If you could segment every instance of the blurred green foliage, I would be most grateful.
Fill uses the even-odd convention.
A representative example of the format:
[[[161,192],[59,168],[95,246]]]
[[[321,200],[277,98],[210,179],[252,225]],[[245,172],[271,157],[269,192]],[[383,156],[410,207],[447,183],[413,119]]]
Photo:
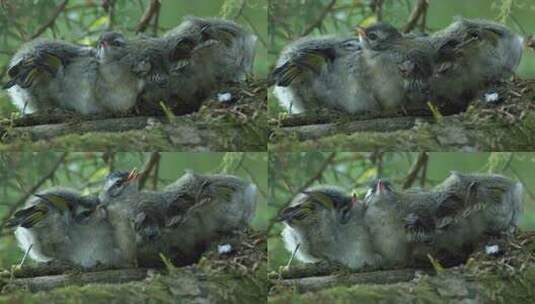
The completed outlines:
[[[269,165],[269,212],[273,220],[280,210],[287,205],[294,196],[305,186],[310,186],[318,184],[334,184],[346,189],[348,193],[355,192],[361,199],[367,190],[368,182],[377,176],[385,177],[395,184],[396,189],[400,189],[411,167],[417,158],[418,153],[395,152],[391,153],[331,153],[316,152],[312,153],[284,153],[270,154]],[[429,188],[437,184],[446,178],[450,171],[469,172],[489,172],[506,175],[523,183],[525,191],[524,202],[524,212],[521,222],[521,228],[528,230],[535,229],[535,186],[532,182],[535,178],[535,153],[429,153],[429,157],[425,177],[419,175],[413,186]],[[286,264],[290,255],[284,248],[279,235],[284,225],[272,220],[272,225],[268,233],[269,266],[271,270],[277,270],[279,266]]]
[[[167,152],[161,154],[160,161],[157,172],[157,178],[154,177],[154,170],[144,186],[150,189],[159,189],[180,177],[187,170],[205,174],[216,173],[224,173],[237,175],[256,184],[259,190],[257,213],[252,223],[253,227],[259,230],[265,230],[270,217],[266,204],[267,182],[267,153],[175,153]],[[86,194],[98,192],[103,180],[111,170],[118,170],[127,171],[137,167],[140,171],[150,157],[150,153],[133,152],[109,153],[85,152],[81,153],[68,153],[51,178],[46,180],[39,190],[54,186],[62,186],[75,188]],[[58,161],[62,154],[53,152],[44,152],[40,153],[8,153],[0,154],[0,218],[4,218],[9,209],[49,172]],[[17,247],[12,232],[8,230],[4,230],[1,235],[0,244],[0,269],[20,261],[23,254]]]
[[[334,6],[326,11],[333,0],[277,0],[270,2],[268,35],[270,43],[269,56],[273,67],[280,52],[288,43],[303,36],[334,35],[353,35],[353,28],[357,25],[365,26],[377,21],[378,11],[374,11],[373,0],[336,0]],[[431,0],[429,6],[426,19],[426,32],[434,32],[447,26],[458,16],[493,20],[504,23],[513,31],[524,36],[534,34],[535,22],[533,15],[535,11],[535,1],[529,0]],[[392,23],[399,28],[406,24],[416,0],[384,0],[384,7],[381,13],[384,21]],[[535,78],[535,52],[527,48],[517,72],[522,78]],[[269,105],[270,113],[278,113],[283,111],[271,95]],[[321,19],[322,13],[325,13],[325,18]]]
[[[44,31],[40,38],[49,38],[60,39],[94,46],[100,34],[104,31],[110,29],[121,31],[130,37],[135,36],[135,29],[150,0],[115,0],[114,11],[112,15],[103,8],[102,3],[109,3],[113,0],[69,0],[65,8],[55,21],[53,25]],[[151,25],[144,34],[149,35],[159,35],[179,24],[184,16],[190,15],[212,17],[223,17],[232,19],[250,29],[258,37],[255,67],[256,74],[261,77],[267,73],[268,68],[267,51],[267,0],[162,0],[157,30]],[[24,42],[29,40],[44,25],[48,22],[56,9],[64,0],[1,0],[0,5],[0,70],[2,82],[6,81],[5,74],[10,58]],[[7,116],[16,109],[8,102],[7,96],[3,90],[0,94],[0,116]]]

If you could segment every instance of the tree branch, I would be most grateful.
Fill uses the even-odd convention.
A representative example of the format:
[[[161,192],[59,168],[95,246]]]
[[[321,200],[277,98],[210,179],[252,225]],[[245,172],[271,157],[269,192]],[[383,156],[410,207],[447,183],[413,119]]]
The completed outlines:
[[[336,3],[336,0],[331,0],[331,1],[320,14],[312,23],[307,26],[301,35],[302,36],[306,36],[312,32],[315,28],[320,26],[327,15],[332,9]]]
[[[296,288],[297,291],[302,293],[331,287],[348,286],[359,284],[390,284],[410,281],[414,279],[417,271],[410,269],[406,270],[395,270],[359,273],[353,273],[345,275],[334,275],[310,277],[294,279],[288,279],[275,282],[280,286]]]
[[[53,289],[59,287],[78,285],[83,285],[91,283],[114,283],[116,284],[134,281],[140,281],[148,277],[151,270],[149,269],[123,269],[119,270],[112,270],[74,274],[67,274],[43,276],[28,278],[22,278],[10,280],[8,284],[4,286],[3,291],[14,290],[20,288],[27,288],[32,292],[44,291]]]
[[[420,152],[416,160],[411,167],[408,173],[402,186],[403,189],[406,189],[412,186],[416,179],[419,172],[423,169],[425,165],[428,161],[429,155],[425,152]]]
[[[161,5],[160,0],[150,0],[150,2],[141,18],[138,23],[135,30],[137,34],[145,31],[149,25],[152,18],[156,16],[158,14]]]
[[[161,157],[159,152],[152,152],[147,162],[145,163],[143,168],[140,174],[139,183],[140,189],[143,189],[148,178],[151,172],[154,168],[157,168]]]
[[[30,38],[30,40],[34,39],[38,37],[48,28],[54,25],[55,22],[57,18],[60,14],[65,8],[68,3],[68,0],[64,0],[63,2],[58,5],[47,22],[40,27]]]
[[[407,33],[411,31],[417,26],[418,22],[423,15],[427,12],[427,9],[429,5],[430,0],[417,0],[417,2],[412,12],[406,25],[404,26],[402,32]]]

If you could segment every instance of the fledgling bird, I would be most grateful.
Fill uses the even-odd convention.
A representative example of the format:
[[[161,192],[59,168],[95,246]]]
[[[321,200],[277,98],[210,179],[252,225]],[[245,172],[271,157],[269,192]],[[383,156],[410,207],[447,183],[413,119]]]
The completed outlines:
[[[138,40],[134,43],[126,39],[123,34],[116,32],[105,32],[99,37],[96,57],[99,63],[99,81],[97,84],[99,94],[98,98],[108,110],[116,113],[127,112],[131,110],[136,104],[145,84],[145,79],[137,74],[152,68],[146,58],[150,58],[157,62],[158,58],[151,58],[149,52],[158,53],[158,51],[154,51],[154,44],[151,44],[149,39]]]
[[[434,99],[438,103],[456,107],[460,110],[464,110],[472,99],[490,86],[513,75],[520,62],[523,51],[523,38],[509,30],[504,25],[485,20],[459,19],[443,30],[435,33],[429,39],[433,42],[437,55],[437,62],[431,84]]]
[[[176,263],[187,264],[196,260],[212,241],[222,234],[227,234],[237,229],[245,228],[252,218],[256,204],[256,186],[233,176],[221,175],[206,176],[188,173],[162,191],[138,191],[137,174],[113,173],[108,177],[105,187],[110,189],[107,195],[102,195],[101,199],[108,212],[110,221],[114,226],[116,239],[123,250],[127,251],[125,255],[136,259],[139,265],[161,265],[160,252]]]
[[[105,215],[101,214],[97,207],[99,202],[97,198],[92,196],[83,196],[73,189],[65,188],[51,188],[37,194],[27,201],[24,208],[16,212],[7,223],[6,227],[15,228],[15,236],[19,245],[25,252],[29,250],[29,257],[38,262],[47,262],[52,261],[89,268],[99,265],[112,266],[121,266],[123,263],[113,242],[111,224],[105,220]]]
[[[254,62],[256,41],[257,37],[235,22],[218,18],[204,18],[189,16],[184,18],[183,22],[177,27],[167,32],[164,37],[173,41],[181,42],[184,36],[194,40],[195,49],[190,61],[194,69],[199,69],[200,74],[214,75],[215,80],[224,83],[244,81],[246,76],[252,72]]]
[[[478,219],[485,227],[485,233],[497,235],[512,235],[516,230],[522,213],[523,203],[523,187],[521,183],[504,176],[493,174],[465,174],[458,172],[452,172],[449,177],[440,184],[436,186],[437,190],[452,192],[461,197],[464,195],[466,205],[464,207],[462,217],[473,217]]]
[[[306,263],[329,262],[343,265],[354,270],[359,270],[368,267],[374,269],[379,267],[382,263],[381,257],[372,249],[372,237],[369,233],[364,218],[365,206],[356,199],[348,195],[340,188],[332,186],[323,185],[311,187],[296,195],[288,207],[282,210],[279,216],[285,227],[282,232],[282,236],[285,247],[291,253],[295,252],[295,257],[302,262]]]
[[[458,214],[462,201],[456,194],[448,191],[426,191],[418,188],[401,191],[395,190],[389,182],[379,179],[373,183],[365,198],[366,210],[365,219],[373,239],[374,248],[383,258],[385,267],[394,267],[420,265],[428,262],[427,254],[431,254],[436,257],[437,247],[437,235],[448,229],[451,229],[450,225]]]
[[[368,112],[380,110],[371,91],[362,76],[365,72],[362,67],[361,44],[357,38],[333,37],[318,37],[310,38],[306,37],[296,41],[287,46],[281,53],[276,66],[270,77],[275,86],[273,91],[280,104],[290,112],[297,113],[322,109],[332,109],[349,113]]]
[[[38,39],[24,44],[11,60],[7,73],[10,79],[2,88],[7,89],[13,103],[23,114],[56,109],[70,110],[85,114],[100,112],[102,108],[95,100],[95,84],[97,80],[97,74],[98,63],[95,58],[95,49],[85,46],[77,45],[57,40],[48,40]]]
[[[366,28],[356,27],[362,44],[362,69],[365,73],[365,78],[374,94],[382,112],[396,112],[401,110],[425,108],[430,94],[428,79],[432,76],[435,58],[433,46],[427,38],[414,35],[403,35],[394,27],[388,23],[380,22]]]

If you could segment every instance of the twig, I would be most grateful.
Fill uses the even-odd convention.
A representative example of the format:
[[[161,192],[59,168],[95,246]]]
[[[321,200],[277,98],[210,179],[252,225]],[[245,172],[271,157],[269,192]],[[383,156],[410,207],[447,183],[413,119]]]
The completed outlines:
[[[417,26],[418,22],[422,16],[424,14],[427,12],[427,8],[430,0],[417,0],[417,2],[412,12],[406,25],[404,26],[402,32],[407,33],[411,31]]]
[[[155,167],[157,168],[161,157],[159,152],[152,152],[148,161],[145,163],[143,168],[140,174],[139,181],[140,190],[141,189],[143,189],[146,182],[151,172]]]
[[[22,204],[24,204],[27,199],[33,194],[49,179],[53,177],[56,171],[63,162],[68,154],[67,152],[63,152],[59,158],[49,171],[30,189],[14,204],[11,206],[7,212],[2,218],[0,226],[0,230],[3,230],[7,221]]]
[[[150,2],[141,18],[138,23],[136,27],[136,33],[140,33],[145,31],[149,25],[152,18],[156,15],[159,10],[161,5],[160,0],[150,0]]]
[[[30,40],[34,39],[38,37],[48,28],[54,25],[55,22],[60,13],[63,11],[68,3],[68,0],[64,0],[61,4],[58,5],[47,22],[40,27],[30,38]]]
[[[158,183],[159,179],[159,173],[160,161],[158,161],[153,171],[154,172],[153,175],[152,186],[153,190],[157,190]]]
[[[153,28],[153,36],[157,36],[158,35],[159,23],[160,14],[161,6],[158,6],[154,17]]]
[[[403,184],[402,189],[406,189],[412,186],[417,177],[419,172],[423,169],[428,160],[429,156],[428,156],[427,152],[420,152],[415,162],[411,167],[409,171],[409,172],[405,178],[405,182]]]
[[[383,20],[383,10],[384,0],[373,0],[371,4],[373,13],[376,13],[378,22]]]
[[[115,10],[115,0],[110,0],[108,3],[107,10],[108,8],[108,23],[107,28],[108,30],[112,30],[114,26]]]
[[[331,0],[331,1],[325,8],[318,17],[312,23],[307,26],[301,35],[302,36],[306,36],[312,32],[315,28],[320,26],[327,15],[332,9],[336,3],[336,0]]]

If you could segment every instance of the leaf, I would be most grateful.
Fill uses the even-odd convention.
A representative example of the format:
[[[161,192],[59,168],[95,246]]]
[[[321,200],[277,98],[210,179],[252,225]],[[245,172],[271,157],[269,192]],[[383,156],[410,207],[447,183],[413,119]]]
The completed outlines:
[[[94,30],[106,25],[109,23],[109,16],[107,15],[105,15],[95,20],[89,27],[90,30]]]
[[[368,27],[378,22],[377,17],[376,15],[372,15],[368,17],[361,22],[360,23],[359,25],[363,27]]]
[[[441,265],[439,261],[435,259],[429,254],[427,256],[431,263],[433,267],[437,274],[443,272],[445,270],[443,266]]]
[[[434,119],[438,122],[442,121],[443,117],[443,116],[440,112],[437,106],[436,106],[431,102],[427,102],[427,104],[429,108],[433,115]]]

